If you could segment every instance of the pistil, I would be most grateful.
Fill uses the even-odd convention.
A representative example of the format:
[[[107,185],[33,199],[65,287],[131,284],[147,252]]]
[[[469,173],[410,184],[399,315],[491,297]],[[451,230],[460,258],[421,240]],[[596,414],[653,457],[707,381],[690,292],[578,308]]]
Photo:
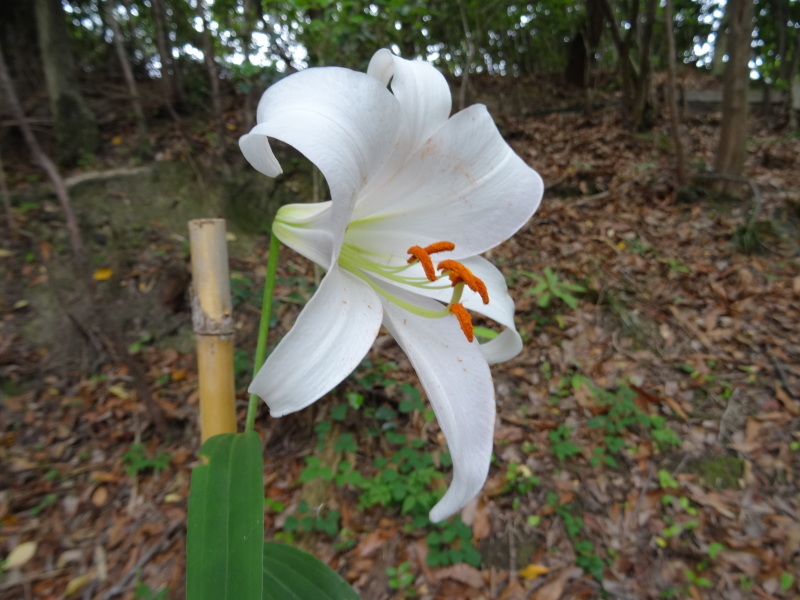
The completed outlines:
[[[450,279],[453,286],[462,282],[473,291],[479,294],[484,304],[489,304],[488,291],[483,281],[475,276],[470,269],[461,263],[453,260],[446,260],[439,263],[437,269],[444,272],[449,271]]]
[[[436,268],[448,276],[453,288],[453,293],[447,307],[449,313],[455,315],[468,341],[472,342],[474,338],[474,331],[470,314],[460,302],[463,289],[465,285],[480,296],[484,304],[489,304],[488,290],[484,282],[473,274],[471,270],[460,262],[450,259],[441,261]],[[455,250],[455,244],[447,241],[439,241],[424,247],[414,245],[406,251],[411,255],[407,262],[412,265],[415,261],[420,263],[428,280],[434,282],[437,278],[430,255],[435,253]]]

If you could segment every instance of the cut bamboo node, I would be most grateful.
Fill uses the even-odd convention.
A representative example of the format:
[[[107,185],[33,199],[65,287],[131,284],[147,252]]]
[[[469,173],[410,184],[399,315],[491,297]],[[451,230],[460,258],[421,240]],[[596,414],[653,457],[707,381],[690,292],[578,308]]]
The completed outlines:
[[[205,335],[233,335],[234,330],[228,261],[225,219],[197,219],[189,222],[192,274],[192,291],[191,298],[193,329],[196,334]]]

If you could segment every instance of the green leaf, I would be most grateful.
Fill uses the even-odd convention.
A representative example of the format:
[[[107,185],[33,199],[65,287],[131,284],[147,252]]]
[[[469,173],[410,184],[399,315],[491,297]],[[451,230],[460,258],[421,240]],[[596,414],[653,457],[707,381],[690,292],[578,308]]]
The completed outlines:
[[[495,331],[491,329],[483,327],[477,326],[473,328],[474,334],[481,338],[489,340],[496,338],[499,334]]]
[[[781,575],[780,580],[780,588],[783,593],[787,591],[793,586],[795,579],[791,573],[785,572]]]
[[[313,556],[295,548],[281,543],[269,542],[263,545],[263,569],[264,599],[275,600],[358,600],[358,595],[336,572]]]
[[[207,458],[207,463],[194,468],[191,478],[187,540],[187,600],[237,600],[245,598],[261,598],[263,581],[261,574],[264,529],[263,518],[262,446],[258,435],[253,431],[241,434],[221,434],[208,439],[201,448],[200,455]]]
[[[338,452],[356,452],[358,448],[354,438],[354,435],[350,433],[342,433],[339,438],[334,444],[334,449]]]
[[[712,542],[709,546],[707,551],[709,556],[713,561],[716,557],[721,551],[725,549],[724,545],[716,542]]]
[[[340,404],[333,408],[331,412],[331,416],[333,420],[340,422],[344,420],[346,416],[348,408],[348,404]]]
[[[546,308],[549,304],[551,296],[550,292],[544,292],[544,293],[540,295],[537,303],[539,307],[544,308]]]

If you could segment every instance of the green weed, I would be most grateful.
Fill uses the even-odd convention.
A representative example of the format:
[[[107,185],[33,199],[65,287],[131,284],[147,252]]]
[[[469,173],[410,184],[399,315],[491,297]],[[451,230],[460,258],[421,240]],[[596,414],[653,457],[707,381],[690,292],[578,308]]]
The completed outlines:
[[[583,518],[579,513],[576,507],[570,503],[560,504],[557,493],[549,492],[547,496],[547,504],[555,508],[555,513],[561,517],[576,554],[576,565],[583,569],[598,581],[602,581],[606,562],[595,552],[594,546],[591,542],[581,535],[585,526]]]
[[[135,585],[133,600],[166,600],[169,589],[167,588],[162,589],[157,592],[152,589],[146,584],[140,581]]]
[[[554,298],[561,300],[566,305],[573,310],[577,310],[578,306],[579,300],[574,294],[582,294],[586,292],[586,288],[580,285],[565,281],[559,279],[549,266],[544,268],[543,275],[539,275],[528,271],[520,271],[521,274],[537,282],[535,286],[525,292],[525,295],[532,295],[537,297],[537,303],[540,308],[547,308]]]
[[[580,454],[581,450],[579,446],[569,440],[569,437],[574,428],[570,427],[566,427],[560,424],[557,428],[548,433],[548,438],[551,443],[551,449],[558,460],[563,461],[566,459]]]
[[[385,572],[389,579],[389,587],[397,592],[397,597],[404,599],[414,597],[415,591],[412,586],[414,580],[414,576],[411,572],[411,567],[410,562],[406,561],[395,567],[389,567]]]
[[[431,567],[446,566],[464,562],[475,567],[481,566],[481,555],[472,544],[472,529],[463,523],[458,515],[451,521],[447,521],[437,524],[439,531],[431,531],[426,538],[429,550],[426,562]]]
[[[131,478],[148,469],[152,469],[156,475],[161,471],[167,468],[171,459],[171,454],[159,450],[154,458],[147,457],[145,446],[141,444],[134,444],[122,455],[122,460],[125,470]]]
[[[340,527],[341,513],[336,510],[325,512],[319,509],[312,510],[305,500],[301,500],[294,515],[287,517],[284,523],[283,530],[291,534],[322,532],[333,538],[339,533]]]

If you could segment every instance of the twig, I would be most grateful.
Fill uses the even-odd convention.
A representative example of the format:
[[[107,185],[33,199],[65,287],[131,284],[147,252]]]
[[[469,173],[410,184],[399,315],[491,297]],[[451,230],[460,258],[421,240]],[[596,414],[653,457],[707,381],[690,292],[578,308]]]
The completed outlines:
[[[141,166],[139,167],[125,167],[112,169],[101,171],[94,171],[77,174],[64,179],[65,186],[69,189],[83,183],[91,181],[101,181],[120,176],[130,176],[144,174],[150,170],[150,166]]]
[[[794,399],[797,399],[797,395],[793,391],[790,385],[789,385],[787,376],[782,364],[779,361],[774,355],[770,353],[768,355],[774,367],[787,394]]]
[[[587,196],[570,202],[570,206],[577,207],[581,207],[599,200],[605,199],[616,193],[617,193],[639,181],[642,177],[638,177],[624,183],[613,189],[607,190],[591,196]]]
[[[694,176],[698,179],[705,180],[719,180],[748,185],[752,191],[753,197],[753,202],[754,206],[748,219],[748,224],[752,224],[760,215],[763,205],[763,200],[759,187],[755,181],[746,177],[741,177],[719,173],[705,173]]]
[[[736,388],[729,398],[726,406],[719,420],[719,424],[717,440],[723,446],[731,443],[733,434],[735,429],[740,426],[742,420],[743,414],[741,410],[741,404],[738,399],[740,389]]]
[[[647,478],[643,481],[637,497],[637,500],[631,513],[629,519],[623,519],[623,535],[625,536],[629,533],[628,526],[628,521],[635,521],[641,507],[643,497],[649,490],[651,483],[654,483],[654,466],[651,461],[648,465],[648,473]],[[634,529],[636,526],[634,522]]]
[[[11,231],[18,232],[19,229],[15,221],[10,199],[10,195],[6,180],[4,168],[1,156],[0,158],[0,195],[2,195],[2,200],[9,228]]]
[[[274,50],[285,63],[289,73],[294,73],[298,70],[294,64],[292,57],[289,56],[289,51],[283,44],[282,40],[278,37],[272,38]],[[265,31],[271,31],[273,25],[269,21],[265,12],[261,17],[265,27]]]
[[[160,541],[151,546],[127,572],[122,576],[118,582],[103,595],[102,600],[109,600],[114,597],[124,593],[131,580],[146,563],[155,555],[164,552],[172,543],[171,536],[177,529],[185,525],[181,520],[172,524],[167,530]]]
[[[565,181],[576,172],[572,168],[568,168],[562,175],[552,182],[545,182],[545,190],[551,191]]]
[[[104,348],[104,345],[95,333],[73,313],[69,310],[65,310],[66,314],[69,319],[80,333],[84,337],[88,343],[92,345],[98,353],[102,352]],[[52,290],[60,306],[67,306],[59,296],[54,285]],[[49,269],[44,261],[42,261],[48,274],[48,281],[50,281],[49,273]]]
[[[30,574],[12,581],[5,581],[0,584],[0,590],[4,590],[23,585],[42,579],[46,579],[63,574],[67,570],[62,568],[54,570]]]

